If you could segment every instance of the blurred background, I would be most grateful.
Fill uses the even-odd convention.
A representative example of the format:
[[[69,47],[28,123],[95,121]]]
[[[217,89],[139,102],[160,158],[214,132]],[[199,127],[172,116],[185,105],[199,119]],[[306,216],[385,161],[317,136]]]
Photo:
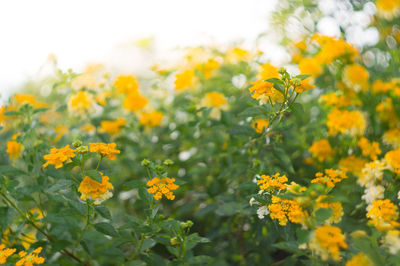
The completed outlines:
[[[285,34],[292,39],[300,38],[304,31],[312,31],[315,26],[323,34],[340,37],[344,28],[347,40],[359,47],[366,45],[373,45],[379,40],[379,34],[376,28],[370,26],[372,16],[377,12],[374,3],[369,3],[360,10],[353,10],[348,0],[320,0],[317,5],[321,18],[316,26],[310,17],[310,25],[306,25],[308,13],[295,10],[302,19],[296,20],[293,15],[287,20],[284,14],[272,13],[277,6],[295,4],[290,1],[262,0],[167,0],[151,0],[141,1],[113,0],[60,1],[44,0],[34,1],[26,0],[0,1],[0,87],[1,101],[5,101],[12,92],[27,81],[41,76],[45,72],[43,68],[50,55],[51,59],[57,58],[58,66],[64,71],[70,68],[77,72],[82,71],[88,63],[103,63],[111,72],[129,73],[144,75],[153,64],[165,65],[181,57],[185,47],[200,45],[237,45],[249,49],[258,49],[264,52],[265,59],[275,64],[282,64],[291,58],[281,45]],[[271,30],[271,23],[274,19],[276,23]],[[277,24],[283,29],[276,29]]]

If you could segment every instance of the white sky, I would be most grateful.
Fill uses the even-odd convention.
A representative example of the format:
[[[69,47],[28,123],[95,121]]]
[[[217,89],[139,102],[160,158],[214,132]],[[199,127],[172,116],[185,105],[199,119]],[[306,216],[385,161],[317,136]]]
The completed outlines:
[[[168,54],[168,50],[189,45],[204,44],[212,42],[224,43],[237,40],[253,41],[258,34],[266,30],[268,26],[268,15],[277,0],[121,0],[23,0],[0,0],[0,92],[3,96],[35,74],[51,52],[57,56],[61,68],[78,70],[89,62],[101,62],[111,66],[120,64],[121,70],[132,70],[132,61],[146,60],[128,49],[136,39],[153,36],[158,54]]]

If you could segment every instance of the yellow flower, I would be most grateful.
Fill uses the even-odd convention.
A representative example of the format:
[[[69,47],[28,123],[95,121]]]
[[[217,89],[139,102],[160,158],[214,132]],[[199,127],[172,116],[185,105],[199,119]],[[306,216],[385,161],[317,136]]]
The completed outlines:
[[[367,160],[360,158],[359,158],[354,155],[353,155],[343,158],[340,159],[339,164],[340,168],[353,174],[358,177],[360,177],[362,173],[362,171],[364,167],[368,162]]]
[[[295,88],[295,92],[297,93],[301,93],[310,89],[316,88],[314,84],[310,84],[311,80],[310,78],[305,78],[307,79],[302,80],[300,86],[296,86]]]
[[[373,160],[377,160],[379,154],[380,156],[381,152],[378,142],[370,142],[367,138],[363,137],[357,142],[357,145],[361,148],[363,157],[364,156],[372,158],[370,159]]]
[[[259,100],[261,104],[264,104],[269,103],[270,100],[273,103],[278,102],[282,102],[284,98],[283,94],[274,88],[273,87],[273,83],[267,82],[263,80],[259,80],[255,82],[251,82],[252,85],[249,89],[252,98]]]
[[[284,184],[288,181],[288,178],[284,175],[281,176],[280,173],[276,173],[276,174],[271,176],[267,175],[261,175],[261,180],[259,180],[257,181],[257,185],[263,190],[270,190],[274,191],[276,189],[280,190],[281,189],[286,189],[288,185]]]
[[[213,59],[209,59],[204,65],[203,69],[203,73],[205,78],[210,78],[215,70],[219,68],[219,62],[217,60]]]
[[[369,259],[370,258],[363,253],[361,252],[359,253],[351,258],[351,259],[347,261],[345,266],[374,266],[374,263]]]
[[[139,93],[140,92],[134,91],[136,92],[132,92],[127,95],[123,103],[123,105],[126,110],[133,111],[138,111],[142,109],[146,106],[148,102],[147,98],[146,98]]]
[[[398,150],[393,150],[386,153],[385,155],[385,159],[390,170],[396,172],[394,173],[400,174],[400,149],[396,149]]]
[[[160,125],[162,121],[163,115],[163,113],[156,111],[152,111],[154,112],[142,113],[140,115],[139,123],[147,127],[155,127]]]
[[[394,108],[392,99],[390,98],[386,98],[385,101],[377,105],[376,110],[377,110],[379,114],[379,118],[384,122],[388,122],[389,126],[392,127],[396,127],[396,126],[399,122],[399,118],[397,117],[396,112]]]
[[[400,225],[397,221],[398,217],[399,217],[398,210],[397,206],[392,203],[388,198],[383,200],[377,200],[373,201],[366,216],[370,219],[371,224],[372,224],[380,231],[384,231],[392,229]]]
[[[338,95],[335,93],[331,93],[323,95],[320,98],[320,102],[328,106],[330,106],[338,108],[346,106],[353,105],[354,104],[353,99],[344,95]]]
[[[226,56],[228,62],[236,63],[240,61],[244,61],[249,60],[251,56],[250,52],[246,50],[239,47],[233,47],[233,48],[227,51]]]
[[[179,90],[180,91],[187,89],[194,86],[196,81],[195,79],[195,75],[194,70],[186,70],[184,71],[179,73],[175,75],[175,83],[174,81],[175,86],[175,90]]]
[[[80,185],[77,191],[81,193],[81,199],[85,201],[89,199],[93,200],[96,205],[100,204],[105,200],[111,198],[113,194],[109,191],[113,189],[113,185],[109,182],[109,177],[104,175],[100,171],[100,173],[102,177],[102,183],[100,183],[94,180],[88,176],[86,176],[80,184]]]
[[[125,76],[121,75],[115,79],[113,86],[117,88],[117,92],[120,93],[129,94],[135,92],[139,89],[139,85],[137,80],[135,76],[129,75]]]
[[[259,75],[259,78],[263,80],[266,80],[272,78],[279,78],[280,76],[277,68],[274,66],[268,63],[266,63],[262,65],[261,68]]]
[[[353,64],[351,65],[347,65],[343,71],[343,80],[346,85],[351,88],[356,92],[363,91],[367,90],[369,85],[369,74],[367,70],[362,66],[357,64]]]
[[[326,36],[315,34],[311,39],[315,41],[322,47],[318,53],[315,57],[316,60],[322,64],[328,64],[332,63],[334,59],[338,59],[342,57],[347,57],[352,63],[358,55],[358,51],[355,47],[343,40],[339,40],[333,37]]]
[[[328,113],[328,118],[327,125],[329,129],[328,135],[335,135],[339,133],[348,135],[353,136],[358,136],[363,134],[366,128],[366,121],[364,117],[361,112],[357,111],[351,111],[335,109],[329,114]]]
[[[75,152],[77,152],[73,149],[71,149],[69,145],[67,145],[63,148],[59,148],[61,149],[54,148],[50,149],[50,154],[44,155],[43,158],[48,161],[43,165],[43,167],[47,167],[50,163],[54,165],[56,169],[62,167],[64,162],[65,162],[76,156]]]
[[[109,134],[110,135],[114,135],[119,133],[120,132],[120,128],[124,126],[126,123],[125,119],[121,118],[117,118],[119,119],[113,121],[111,120],[105,120],[101,121],[101,130]]]
[[[321,65],[316,59],[312,58],[304,58],[302,59],[301,59],[298,65],[298,66],[300,70],[301,74],[310,75],[314,77],[316,77],[321,74],[323,69],[322,69]]]
[[[338,261],[340,260],[340,248],[346,249],[349,247],[345,241],[345,237],[339,227],[328,225],[324,225],[317,228],[309,244],[310,249],[315,251],[324,261],[328,260],[331,257],[333,260]]]
[[[90,152],[95,152],[101,155],[102,156],[107,158],[111,160],[115,160],[116,158],[115,154],[120,154],[120,150],[116,149],[116,143],[89,143],[89,148]]]
[[[69,130],[68,126],[60,125],[59,125],[54,129],[57,134],[56,135],[53,141],[52,142],[52,143],[56,143],[65,135],[69,132]]]
[[[7,148],[6,152],[8,153],[10,158],[14,160],[17,160],[20,156],[23,150],[24,150],[24,146],[16,141],[17,137],[21,134],[19,132],[18,134],[14,134],[12,137],[12,141],[7,141]]]
[[[23,104],[29,104],[33,106],[35,108],[48,107],[48,104],[38,101],[34,95],[26,94],[19,93],[14,96],[15,102],[20,105]]]
[[[42,248],[40,247],[36,249],[29,254],[26,253],[28,252],[22,251],[18,253],[18,254],[21,259],[18,262],[17,260],[16,266],[31,266],[37,264],[42,264],[46,261],[45,260],[43,257],[39,257],[40,252],[41,254]]]
[[[321,139],[323,140],[316,141],[315,140],[309,149],[309,151],[312,155],[312,156],[316,158],[321,162],[332,159],[333,155],[334,157],[335,152],[331,147],[329,141],[326,139]]]
[[[376,94],[377,93],[386,93],[392,90],[392,83],[390,82],[384,82],[381,80],[377,80],[373,82],[371,86],[372,93]]]
[[[16,251],[16,249],[5,248],[7,247],[3,244],[0,244],[0,264],[5,264],[8,257],[15,253]]]
[[[325,174],[320,172],[316,173],[316,179],[315,177],[312,181],[311,179],[311,183],[320,183],[328,187],[334,187],[336,183],[341,182],[342,180],[347,178],[347,176],[342,170],[325,169]]]
[[[298,224],[302,223],[306,215],[298,203],[294,200],[281,199],[281,198],[274,196],[272,198],[272,204],[268,205],[268,210],[270,211],[270,215],[271,219],[278,219],[280,226],[285,226],[288,221]]]
[[[265,130],[268,128],[269,122],[267,119],[256,119],[252,125],[251,125],[256,131],[256,132],[261,134]]]
[[[73,94],[69,97],[68,106],[69,110],[72,112],[83,113],[83,112],[88,110],[93,106],[94,102],[93,95],[86,91],[79,91],[78,93],[74,94]]]
[[[81,130],[86,132],[89,133],[95,133],[93,132],[97,129],[91,124],[85,124],[81,126]]]
[[[391,20],[396,17],[400,14],[400,1],[398,0],[377,0],[376,2],[377,12],[378,16],[382,17],[388,20]]]
[[[205,105],[208,107],[215,107],[219,108],[220,107],[227,103],[227,100],[222,93],[216,92],[210,92],[205,95]]]
[[[97,94],[96,98],[96,102],[101,105],[104,106],[106,105],[107,99],[108,98],[111,96],[111,92],[109,91],[104,91],[102,92]]]
[[[383,142],[388,145],[390,145],[394,148],[396,149],[400,148],[400,129],[394,128],[396,129],[391,129],[385,132],[385,133],[383,136]]]
[[[398,230],[389,230],[386,234],[383,239],[383,246],[387,248],[388,249],[390,254],[396,255],[400,250],[400,231]]]
[[[325,208],[327,209],[328,208],[332,209],[333,212],[331,216],[326,222],[329,224],[335,223],[339,223],[341,220],[341,218],[344,214],[342,204],[339,202],[326,201],[327,197],[328,196],[319,196],[317,200],[317,202],[316,209]]]
[[[168,199],[170,200],[174,200],[175,196],[172,191],[178,189],[179,187],[178,185],[174,184],[175,180],[174,178],[170,178],[166,177],[167,178],[161,178],[155,177],[147,182],[148,190],[149,193],[153,194],[154,199],[159,200],[161,199],[163,195]]]

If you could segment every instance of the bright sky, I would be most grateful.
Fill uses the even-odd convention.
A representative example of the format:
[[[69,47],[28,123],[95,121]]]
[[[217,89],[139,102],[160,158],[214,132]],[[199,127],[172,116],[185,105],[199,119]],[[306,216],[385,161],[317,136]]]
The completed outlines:
[[[154,37],[157,54],[165,54],[173,48],[213,42],[224,43],[237,40],[253,41],[258,34],[266,30],[268,26],[268,15],[277,0],[112,0],[34,0],[1,0],[0,5],[0,92],[3,96],[35,74],[51,52],[57,56],[61,68],[78,70],[89,62],[100,62],[113,66],[120,64],[121,70],[132,69],[132,62],[145,60],[144,56],[136,58],[132,50],[128,49],[135,40],[146,37]]]

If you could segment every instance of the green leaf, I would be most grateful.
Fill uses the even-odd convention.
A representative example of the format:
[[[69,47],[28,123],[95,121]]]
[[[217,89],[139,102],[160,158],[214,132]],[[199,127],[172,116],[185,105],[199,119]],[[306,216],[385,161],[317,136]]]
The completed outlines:
[[[334,211],[330,208],[321,208],[317,210],[315,214],[317,223],[322,223],[326,220],[330,218],[333,212]]]
[[[13,116],[22,115],[23,113],[19,111],[8,111],[3,114],[6,116]]]
[[[140,249],[140,252],[143,252],[147,250],[148,249],[152,248],[156,243],[156,241],[150,238],[144,240]]]
[[[52,186],[48,189],[47,188],[47,192],[51,193],[64,189],[66,189],[72,186],[75,183],[71,180],[65,179],[61,179],[56,181],[58,182]]]
[[[211,260],[212,258],[209,256],[204,255],[200,255],[200,256],[191,257],[188,261],[189,266],[190,265],[194,265],[199,264],[204,265],[208,264]]]
[[[297,242],[293,241],[289,241],[287,242],[282,242],[273,244],[272,246],[276,248],[290,252],[295,254],[299,253],[298,244]]]
[[[302,74],[303,75],[298,75],[294,77],[302,80],[304,80],[311,76],[312,75],[308,75]]]
[[[16,168],[9,165],[0,165],[0,174],[8,176],[15,176],[22,175],[26,175],[26,173],[25,172],[21,170]]]
[[[117,231],[115,230],[113,226],[108,223],[104,222],[102,222],[94,224],[95,229],[99,232],[113,237],[117,237],[118,235]]]
[[[276,147],[273,149],[273,153],[277,158],[284,169],[290,173],[294,174],[295,172],[292,163],[291,159],[284,149],[277,147]]]
[[[82,202],[72,200],[68,202],[70,206],[79,212],[82,216],[86,216],[87,211],[87,207],[85,203],[84,205]]]
[[[255,132],[253,128],[249,126],[245,125],[236,125],[228,130],[228,133],[232,135],[239,135],[254,136],[255,134]]]
[[[259,106],[257,107],[250,107],[246,109],[240,113],[239,112],[239,116],[250,117],[254,117],[264,115],[268,115],[268,114],[267,110],[263,107]]]
[[[33,115],[34,114],[41,112],[44,112],[48,110],[50,110],[50,108],[44,107],[40,108],[38,108],[33,111]]]
[[[95,208],[96,212],[104,218],[108,219],[109,220],[113,219],[112,218],[111,214],[107,207],[106,207],[102,205],[97,205],[99,206],[95,206]]]

